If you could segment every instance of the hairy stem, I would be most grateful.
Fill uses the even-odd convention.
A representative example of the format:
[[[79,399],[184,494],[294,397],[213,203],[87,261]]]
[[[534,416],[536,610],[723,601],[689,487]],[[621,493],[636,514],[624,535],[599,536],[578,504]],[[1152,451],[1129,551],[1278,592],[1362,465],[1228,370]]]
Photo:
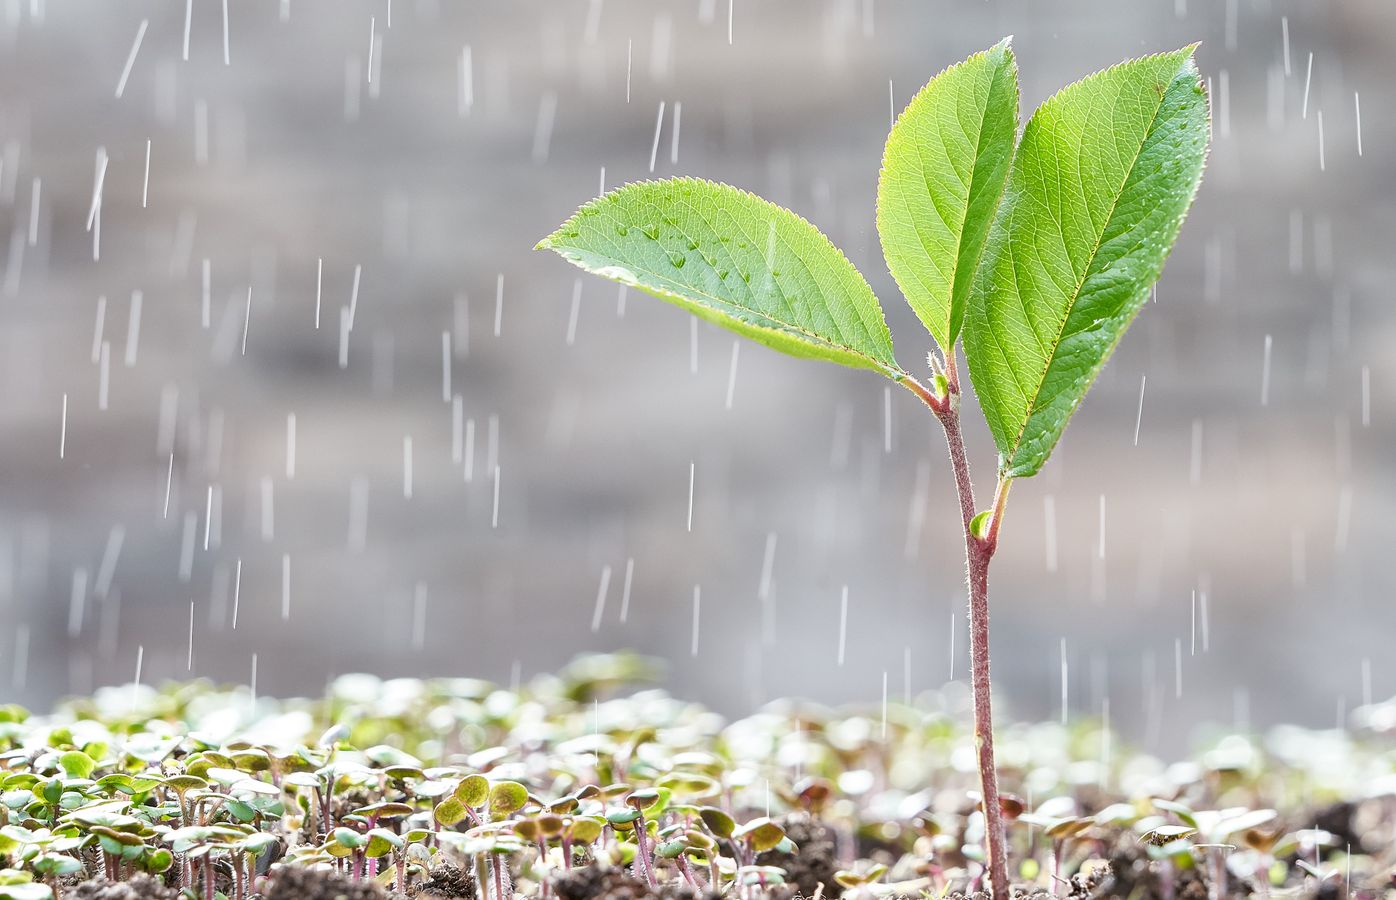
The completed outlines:
[[[993,900],[1008,900],[1010,892],[1007,870],[1005,834],[999,797],[994,752],[990,671],[988,577],[989,565],[995,550],[1009,482],[1001,479],[995,493],[993,510],[988,527],[980,538],[973,533],[971,525],[976,513],[972,481],[959,418],[959,384],[955,360],[952,354],[946,361],[947,394],[944,399],[929,397],[912,388],[934,412],[944,429],[960,504],[969,589],[972,691],[974,707],[974,732],[986,829],[987,867]]]

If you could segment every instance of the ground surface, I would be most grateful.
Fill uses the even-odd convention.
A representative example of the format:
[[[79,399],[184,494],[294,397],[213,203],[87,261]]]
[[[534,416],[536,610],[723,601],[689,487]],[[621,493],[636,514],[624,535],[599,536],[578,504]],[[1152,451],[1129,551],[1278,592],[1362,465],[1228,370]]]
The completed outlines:
[[[654,690],[633,690],[649,669],[639,657],[590,657],[511,692],[477,680],[383,681],[365,675],[341,678],[317,701],[276,701],[202,683],[107,690],[36,718],[15,707],[0,709],[1,812],[0,899],[135,900],[175,896],[278,900],[370,900],[392,894],[437,900],[506,900],[510,896],[699,899],[722,897],[957,896],[982,889],[983,817],[976,811],[970,741],[962,718],[932,703],[914,708],[895,703],[873,715],[784,702],[736,722]],[[1391,896],[1396,832],[1396,707],[1360,710],[1367,727],[1352,734],[1283,730],[1264,737],[1231,736],[1189,762],[1169,766],[1110,743],[1096,726],[1012,726],[999,734],[1012,872],[1022,892],[1164,900],[1251,895],[1376,898]]]

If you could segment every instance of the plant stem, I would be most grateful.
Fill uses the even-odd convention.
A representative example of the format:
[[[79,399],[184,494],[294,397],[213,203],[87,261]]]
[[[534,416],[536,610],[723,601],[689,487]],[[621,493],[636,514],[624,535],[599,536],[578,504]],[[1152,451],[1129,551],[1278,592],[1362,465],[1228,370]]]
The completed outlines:
[[[657,887],[657,880],[653,871],[653,866],[647,847],[647,841],[646,822],[642,811],[640,816],[634,824],[636,832],[637,854],[637,865],[651,888]]]
[[[955,357],[950,354],[946,360],[947,395],[942,399],[910,384],[909,388],[926,402],[943,426],[960,503],[969,589],[972,691],[974,707],[974,731],[986,833],[987,867],[993,900],[1008,900],[1010,892],[1007,870],[1005,835],[997,783],[993,738],[989,637],[988,572],[994,551],[1010,482],[1002,478],[998,483],[994,498],[993,512],[983,537],[975,536],[970,527],[976,512],[971,475],[960,424],[959,409],[960,390]]]

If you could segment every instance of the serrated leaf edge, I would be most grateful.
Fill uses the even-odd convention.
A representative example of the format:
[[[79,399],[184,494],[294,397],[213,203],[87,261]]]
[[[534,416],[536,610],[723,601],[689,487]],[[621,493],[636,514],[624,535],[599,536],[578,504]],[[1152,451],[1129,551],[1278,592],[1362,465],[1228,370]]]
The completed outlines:
[[[594,268],[583,265],[563,251],[573,249],[559,241],[584,213],[609,201],[615,195],[628,188],[673,184],[690,184],[708,188],[722,188],[736,192],[778,212],[792,216],[815,230],[837,254],[867,289],[874,302],[876,322],[888,336],[888,344],[893,344],[880,301],[862,273],[847,257],[844,251],[811,222],[792,210],[742,188],[725,183],[691,176],[678,176],[670,179],[648,179],[628,182],[584,203],[555,230],[536,244],[534,250],[552,250],[568,261],[594,274],[620,281],[659,298],[666,300],[707,321],[716,321],[723,313],[697,305],[683,295],[616,278],[610,267]],[[776,328],[741,320],[743,327],[781,337],[789,338],[792,331],[819,347],[854,356],[867,361],[869,368],[899,382],[909,376],[899,365],[888,366],[885,362],[849,346],[832,342],[802,327],[761,314],[755,314],[780,326]],[[865,328],[871,329],[860,308],[853,307]],[[731,305],[712,295],[693,292],[723,305]]]
[[[920,100],[940,78],[1000,49],[1006,52],[1010,64],[1016,75],[1017,61],[1012,46],[1013,35],[1008,35],[995,45],[972,54],[963,60],[947,66],[933,76],[916,92],[896,118],[888,134],[881,159],[875,203],[875,221],[880,241],[884,222],[884,194],[882,188],[887,170],[891,139]],[[953,302],[955,277],[951,277],[949,289],[950,294],[946,299],[948,316],[947,327],[947,339],[950,346],[941,348],[943,353],[952,354],[959,337],[958,330],[954,328]],[[1021,112],[1021,89],[1015,77],[1014,86],[1015,153],[1017,133],[1016,123]],[[956,236],[955,257],[957,264],[954,275],[958,275],[959,252],[962,245],[964,230],[963,220],[960,231]],[[892,269],[884,248],[884,261],[888,261],[888,270],[909,304],[909,295]],[[1008,178],[1006,174],[994,204],[995,217],[1007,186]],[[977,141],[975,163],[971,169],[970,180],[972,188],[982,145]],[[972,272],[977,270],[987,243],[987,238],[971,268]],[[969,202],[967,194],[965,208],[967,214]],[[982,141],[983,123],[982,116],[980,135]],[[933,331],[930,336],[939,343]],[[922,322],[930,332],[929,324]],[[1010,174],[1013,161],[1010,157]]]
[[[1194,56],[1200,42],[1195,42],[1176,50],[1152,54],[1126,60],[1090,74],[1061,88],[1040,105],[1029,120],[1028,126],[1039,112],[1070,92],[1127,65],[1183,54],[1178,69],[1169,83],[1190,66],[1197,73]],[[1021,447],[1023,434],[1032,417],[1033,405],[1040,395],[1045,376],[1055,357],[1055,353],[1048,356],[1042,371],[1038,374],[1035,389],[1028,407],[1028,413],[1020,424],[1013,445],[1014,457]],[[1036,467],[1015,467],[1011,458],[1001,458],[1000,474],[1004,478],[1030,477],[1040,471],[1041,463]],[[1093,382],[1112,354],[1122,338],[1126,329],[1122,328],[1102,354],[1100,360],[1091,368],[1089,381]],[[1208,135],[1204,144],[1202,166],[1204,171],[1211,146],[1211,117],[1210,100],[1199,74],[1198,78],[1207,110]],[[1200,187],[1201,179],[1200,174],[1178,217],[1179,229],[1184,221]],[[1044,463],[1060,440],[1065,430],[1064,426],[1043,454]],[[1054,349],[1060,344],[1061,334],[1071,313],[1068,308],[1068,314],[1063,317],[1053,344]],[[1097,237],[1096,244],[1088,258],[1087,269],[1100,251],[1101,238]],[[1124,183],[1128,183],[1143,147],[1142,143],[1126,175]],[[1114,214],[1115,206],[1118,202],[1118,195],[1112,202],[1111,210],[1104,219],[1108,223]],[[1163,105],[1162,96],[1149,128],[1150,132]],[[1075,304],[1081,285],[1077,284],[1071,305]]]

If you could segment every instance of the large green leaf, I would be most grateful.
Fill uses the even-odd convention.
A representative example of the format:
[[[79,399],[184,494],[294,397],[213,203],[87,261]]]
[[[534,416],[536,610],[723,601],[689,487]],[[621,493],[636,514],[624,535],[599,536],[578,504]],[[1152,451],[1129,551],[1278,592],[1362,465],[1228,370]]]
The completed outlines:
[[[747,192],[729,186],[691,178],[629,184],[588,203],[537,247],[553,250],[585,270],[636,287],[753,340],[795,356],[821,359],[901,377],[881,308],[865,279],[830,241],[806,220]]]
[[[1026,125],[970,297],[964,337],[971,378],[1001,455],[1001,472],[1007,477],[1030,477],[1042,467],[1075,409],[1147,296],[1175,239],[1201,177],[1210,132],[1206,98],[1189,48],[1123,63],[1067,87],[1041,106]]]
[[[960,332],[970,289],[1012,162],[1018,115],[1017,69],[1008,38],[995,46],[943,71],[922,88],[896,121],[887,140],[877,194],[877,225],[887,265],[907,300],[945,354],[951,354]]]

